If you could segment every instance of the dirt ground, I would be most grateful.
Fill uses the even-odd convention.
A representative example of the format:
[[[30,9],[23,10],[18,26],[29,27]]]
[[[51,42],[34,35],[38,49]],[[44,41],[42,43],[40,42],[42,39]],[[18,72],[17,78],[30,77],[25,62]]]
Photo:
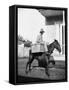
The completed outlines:
[[[37,67],[38,65],[38,63],[35,59],[32,64],[32,68],[31,73],[30,71],[27,75],[25,72],[26,68],[26,64],[28,60],[28,58],[18,58],[18,75],[21,76],[29,77],[38,78],[49,80],[60,80],[65,79],[65,62],[60,60],[61,61],[55,61],[55,65],[50,64],[49,67],[49,72],[50,76],[48,77],[45,73],[45,68]],[[33,67],[34,67],[34,68],[33,69]]]

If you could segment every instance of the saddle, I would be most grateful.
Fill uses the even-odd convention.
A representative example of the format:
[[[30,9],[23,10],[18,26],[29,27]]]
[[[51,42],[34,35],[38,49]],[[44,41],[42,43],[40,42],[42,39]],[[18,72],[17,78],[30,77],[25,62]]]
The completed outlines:
[[[32,53],[41,53],[45,52],[44,48],[44,44],[36,43],[38,44],[33,44],[31,47]]]

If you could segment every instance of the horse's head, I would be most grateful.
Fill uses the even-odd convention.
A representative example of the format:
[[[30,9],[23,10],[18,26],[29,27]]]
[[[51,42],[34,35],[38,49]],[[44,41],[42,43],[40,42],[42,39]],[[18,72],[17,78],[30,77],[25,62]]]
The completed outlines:
[[[24,47],[31,47],[32,42],[30,41],[25,41],[24,43]]]
[[[55,38],[54,42],[54,46],[59,52],[60,53],[61,52],[61,48],[59,43]]]

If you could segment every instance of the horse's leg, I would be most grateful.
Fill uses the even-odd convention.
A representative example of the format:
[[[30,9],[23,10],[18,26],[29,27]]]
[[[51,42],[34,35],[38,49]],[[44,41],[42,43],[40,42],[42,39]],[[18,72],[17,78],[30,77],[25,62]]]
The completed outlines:
[[[46,61],[45,64],[46,62],[45,67],[45,72],[48,77],[49,77],[49,70],[48,66],[49,64],[49,60],[47,59],[49,59],[46,55],[46,59],[45,57]]]
[[[50,63],[50,59],[48,57],[48,66]]]
[[[54,56],[51,56],[51,60],[48,62],[51,63],[54,65],[55,65],[55,61],[53,57]]]
[[[46,65],[45,70],[46,75],[49,77],[50,76],[49,73],[48,65]]]
[[[28,73],[30,70],[31,72],[31,63],[33,62],[34,58],[35,57],[31,56],[30,55],[29,60],[26,65],[26,73]],[[28,72],[27,68],[29,68],[29,70]]]
[[[28,73],[28,70],[27,69],[29,64],[29,60],[26,65],[26,69],[25,72]]]
[[[53,65],[55,65],[55,61],[53,60],[51,61]]]
[[[29,70],[31,73],[31,63],[33,62],[30,62],[29,65]]]
[[[43,54],[40,59],[38,56],[38,60],[37,58],[39,67],[44,67],[45,69],[45,73],[48,77],[49,75],[48,62],[49,64],[48,57],[45,55],[47,54]]]
[[[26,65],[26,71],[24,72],[28,73],[28,70],[27,69],[31,61],[32,57],[31,48],[29,51],[29,59]]]
[[[24,72],[28,73],[28,69],[27,71],[29,65],[31,61],[31,57],[29,55],[29,59],[26,65],[26,71]]]

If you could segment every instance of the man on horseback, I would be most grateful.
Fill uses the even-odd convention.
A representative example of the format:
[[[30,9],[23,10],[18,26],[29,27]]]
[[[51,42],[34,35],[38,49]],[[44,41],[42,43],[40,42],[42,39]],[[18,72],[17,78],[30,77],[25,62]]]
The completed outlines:
[[[38,67],[42,67],[45,68],[45,72],[49,77],[48,66],[48,56],[46,54],[47,50],[48,52],[47,46],[45,42],[44,40],[43,42],[43,37],[42,37],[44,33],[44,30],[42,28],[40,31],[40,35],[37,36],[36,44],[34,44],[31,48],[29,55],[29,61],[27,63],[26,67],[26,71],[27,73],[27,69],[29,66],[29,71],[31,71],[31,65],[33,61],[33,60],[37,60],[38,62]]]
[[[31,71],[31,65],[34,60],[37,60],[38,61],[38,66],[41,67],[45,68],[45,72],[49,76],[49,71],[48,70],[49,70],[48,66],[50,62],[53,62],[53,64],[55,64],[55,61],[54,61],[53,56],[50,55],[52,54],[54,49],[56,48],[58,51],[61,52],[61,48],[60,45],[57,40],[54,40],[55,41],[48,45],[47,47],[47,44],[45,43],[45,41],[43,41],[43,37],[42,37],[44,33],[44,30],[42,29],[40,30],[40,35],[37,36],[36,44],[34,44],[31,47],[30,51],[29,51],[29,59],[26,65],[26,74],[28,71]],[[52,57],[52,60],[50,61],[50,56]],[[27,69],[30,69],[27,71]],[[28,68],[29,67],[29,68]]]
[[[43,35],[45,31],[42,29],[41,28],[40,33],[37,37],[36,43],[43,44],[44,45],[44,49],[46,53],[48,51],[46,42],[44,41],[43,40]]]

